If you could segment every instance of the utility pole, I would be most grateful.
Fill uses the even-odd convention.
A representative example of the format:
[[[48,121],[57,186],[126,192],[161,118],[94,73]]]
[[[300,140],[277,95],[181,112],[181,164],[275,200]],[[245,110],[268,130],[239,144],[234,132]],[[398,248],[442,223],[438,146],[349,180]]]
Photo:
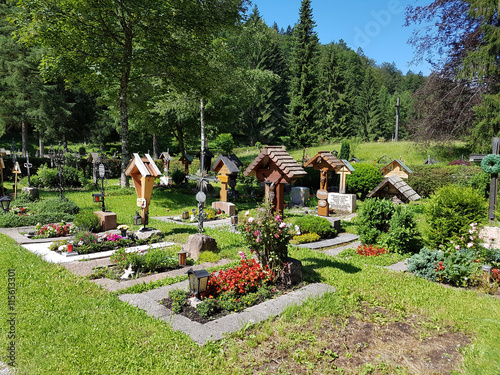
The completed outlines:
[[[399,119],[400,101],[400,97],[397,97],[397,104],[395,105],[396,109],[396,122],[395,135],[395,139],[394,137],[395,142],[398,142],[399,123]]]

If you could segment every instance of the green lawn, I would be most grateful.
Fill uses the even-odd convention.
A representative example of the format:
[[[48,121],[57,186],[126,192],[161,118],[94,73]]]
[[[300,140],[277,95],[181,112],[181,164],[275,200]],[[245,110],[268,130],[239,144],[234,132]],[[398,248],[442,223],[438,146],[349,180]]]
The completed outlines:
[[[497,374],[500,367],[500,300],[471,291],[448,288],[409,275],[392,272],[373,265],[366,265],[366,260],[333,258],[307,249],[292,250],[292,256],[303,261],[307,280],[324,282],[337,287],[337,293],[308,303],[298,308],[291,308],[282,316],[236,334],[220,342],[200,347],[185,335],[172,330],[169,325],[147,316],[144,312],[119,301],[115,294],[110,294],[84,279],[73,275],[61,266],[47,263],[16,244],[6,236],[0,235],[0,290],[6,291],[8,269],[14,269],[16,274],[16,362],[21,374],[184,374],[199,372],[212,374],[227,373],[230,367],[232,373],[253,373],[240,366],[235,353],[239,352],[251,357],[256,337],[264,342],[271,328],[299,324],[315,317],[347,314],[362,301],[380,305],[402,314],[422,314],[428,317],[433,330],[446,329],[458,330],[473,335],[474,341],[465,351],[464,374]],[[7,361],[7,336],[3,333],[0,337],[0,360]],[[5,300],[0,306],[2,333],[7,329],[7,304]],[[294,341],[288,338],[286,329],[279,330],[290,347]]]

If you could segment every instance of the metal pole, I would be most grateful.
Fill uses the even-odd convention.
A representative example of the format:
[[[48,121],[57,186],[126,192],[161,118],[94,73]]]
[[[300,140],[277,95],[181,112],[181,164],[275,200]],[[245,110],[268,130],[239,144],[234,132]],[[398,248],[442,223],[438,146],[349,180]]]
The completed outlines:
[[[397,97],[397,103],[395,107],[396,107],[396,119],[395,136],[394,141],[397,142],[398,142],[399,123],[399,119],[400,101],[400,97]]]
[[[488,220],[495,220],[495,212],[497,205],[498,180],[498,174],[491,174],[490,190],[489,199],[489,203]],[[500,137],[494,137],[492,144],[492,154],[498,155],[500,148]]]
[[[202,97],[200,100],[200,112],[201,134],[201,141],[200,164],[200,192],[203,192],[204,182],[203,178],[204,172],[204,159],[205,151],[204,153],[205,145],[205,131],[204,126],[205,128],[204,119],[204,100]],[[203,232],[203,214],[204,202],[198,202],[198,223],[199,233]]]

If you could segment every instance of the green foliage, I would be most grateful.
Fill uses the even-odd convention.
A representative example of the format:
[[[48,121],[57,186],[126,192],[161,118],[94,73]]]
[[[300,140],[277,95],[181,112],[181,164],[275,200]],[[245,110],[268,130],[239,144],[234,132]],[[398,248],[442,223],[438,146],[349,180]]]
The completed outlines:
[[[208,207],[204,209],[205,218],[208,220],[212,220],[216,218],[217,216],[217,210],[211,207]]]
[[[290,242],[290,243],[294,244],[298,244],[309,243],[317,241],[321,239],[320,235],[316,233],[310,232],[312,233],[307,233],[299,235],[294,236]]]
[[[52,198],[48,199],[40,200],[32,206],[31,210],[36,213],[57,212],[61,212],[73,215],[77,214],[79,211],[79,207],[73,202],[68,199],[64,198],[63,199],[57,198]]]
[[[435,250],[430,250],[424,246],[419,252],[408,259],[408,271],[418,276],[426,279],[432,281],[437,281],[437,275],[435,270],[436,266],[439,262],[444,260],[444,252]]]
[[[75,217],[73,222],[80,230],[84,231],[97,232],[100,228],[100,219],[98,215],[94,214],[91,210],[86,209],[80,211]]]
[[[80,146],[78,150],[78,151],[80,155],[81,156],[85,156],[86,154],[86,150],[85,146]]]
[[[416,252],[420,246],[420,234],[414,219],[414,213],[412,208],[407,206],[399,205],[394,207],[395,209],[389,222],[389,229],[384,241],[383,242],[384,246],[388,248],[391,252],[395,252],[401,254]]]
[[[384,179],[378,169],[374,166],[370,164],[364,163],[357,163],[355,166],[355,170],[352,174],[348,175],[346,181],[348,193],[355,193],[362,199]]]
[[[357,230],[361,242],[367,244],[376,244],[379,236],[383,233],[388,232],[391,218],[395,210],[394,205],[391,201],[383,199],[373,198],[365,200],[361,211],[359,214],[357,221],[358,225]]]
[[[175,169],[171,174],[172,179],[175,184],[178,185],[182,184],[184,181],[186,176],[184,172],[178,169]]]
[[[469,278],[479,269],[480,265],[479,263],[474,261],[478,258],[475,250],[469,249],[460,249],[460,250],[446,254],[442,265],[444,269],[438,271],[438,280],[457,286],[467,286],[469,283]]]
[[[332,226],[329,220],[323,217],[308,215],[296,218],[293,222],[293,226],[297,225],[300,229],[300,233],[315,233],[323,239],[332,238],[337,234],[335,230]]]
[[[179,313],[181,312],[183,307],[186,303],[186,301],[190,293],[186,290],[180,289],[174,289],[169,291],[169,296],[172,300],[172,311],[175,313]]]
[[[349,142],[343,141],[341,144],[341,149],[338,158],[342,160],[349,160],[350,154],[350,146]]]
[[[228,133],[222,133],[224,134],[219,134],[216,139],[215,142],[216,147],[220,150],[223,155],[227,155],[232,153],[235,146],[235,145],[232,134]]]
[[[210,251],[204,251],[202,252],[201,252],[198,258],[198,262],[199,264],[208,262],[213,263],[214,263],[220,260],[221,258],[222,257],[218,254]]]
[[[424,238],[426,243],[431,247],[436,248],[442,245],[448,245],[450,240],[459,240],[460,237],[465,237],[469,236],[470,223],[479,223],[485,220],[486,216],[486,200],[478,191],[472,188],[465,188],[451,185],[440,189],[430,199],[425,206],[425,221]]]
[[[205,299],[195,307],[197,311],[201,317],[208,318],[215,314],[218,310],[218,304],[217,300],[213,299]]]
[[[133,252],[127,253],[126,257],[127,257],[129,264],[131,264],[134,271],[142,273],[155,272],[161,271],[172,268],[176,268],[178,265],[178,260],[176,256],[171,255],[162,248],[154,248],[147,250],[147,252]]]

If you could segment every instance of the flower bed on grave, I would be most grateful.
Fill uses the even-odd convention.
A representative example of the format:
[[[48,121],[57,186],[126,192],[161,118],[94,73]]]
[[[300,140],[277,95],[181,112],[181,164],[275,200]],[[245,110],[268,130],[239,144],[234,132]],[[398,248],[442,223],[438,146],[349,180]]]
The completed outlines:
[[[111,255],[110,260],[113,265],[108,267],[97,267],[93,269],[93,273],[89,275],[89,279],[107,278],[119,281],[126,270],[130,267],[133,272],[134,278],[138,278],[157,273],[165,272],[180,268],[179,264],[178,257],[173,255],[164,248],[156,248],[131,252],[127,252],[125,248],[120,248]],[[186,265],[192,265],[196,262],[190,258],[186,258]]]
[[[165,234],[161,233],[156,233],[146,239],[141,239],[133,234],[123,237],[121,235],[114,233],[105,233],[101,235],[86,231],[75,233],[74,239],[66,239],[52,242],[50,245],[50,250],[57,251],[64,251],[64,247],[71,243],[73,246],[73,250],[81,254],[87,254],[119,249],[135,246],[151,244],[163,241]]]
[[[72,235],[76,233],[79,229],[74,225],[63,221],[59,223],[54,223],[43,225],[39,222],[35,227],[35,235],[31,238],[43,238],[62,237]]]
[[[295,234],[289,243],[295,244],[299,244],[315,242],[321,240],[332,238],[337,235],[337,231],[332,226],[329,220],[325,218],[311,215],[306,215],[295,219],[292,224],[295,231]]]
[[[183,315],[202,324],[229,314],[238,312],[295,289],[303,285],[288,286],[280,283],[273,272],[266,266],[262,267],[255,259],[250,259],[243,258],[239,266],[212,273],[208,282],[207,290],[201,294],[201,302],[194,307],[190,305],[189,300],[191,293],[186,290],[176,289],[169,291],[169,297],[160,302],[177,314]]]
[[[226,219],[230,217],[229,215],[223,212],[219,208],[219,210],[209,207],[203,209],[204,217],[204,221],[213,221],[217,220]],[[189,216],[187,219],[183,219],[182,216],[177,216],[170,218],[173,220],[185,223],[193,223],[198,221],[198,210],[195,214],[191,211],[187,211],[189,212]],[[195,218],[193,220],[193,214]]]

